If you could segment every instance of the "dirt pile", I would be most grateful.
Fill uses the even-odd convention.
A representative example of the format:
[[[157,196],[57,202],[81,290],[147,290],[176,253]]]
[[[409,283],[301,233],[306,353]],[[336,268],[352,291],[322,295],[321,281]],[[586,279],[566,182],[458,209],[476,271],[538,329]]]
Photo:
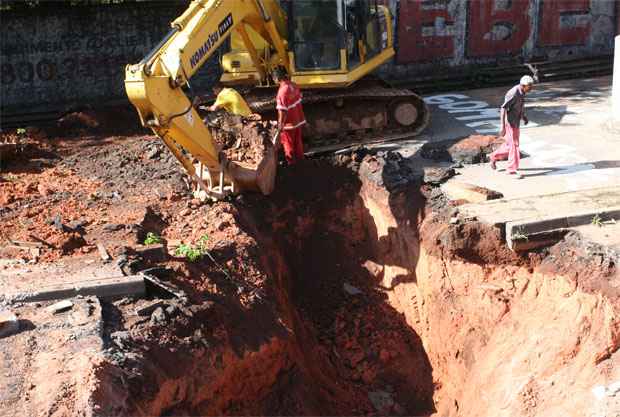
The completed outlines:
[[[503,139],[497,136],[483,135],[473,135],[466,138],[460,139],[456,141],[436,142],[430,142],[422,146],[421,155],[425,158],[437,161],[448,161],[463,164],[475,164],[487,161],[487,155],[496,149],[503,143]]]
[[[4,203],[1,209],[0,240],[42,241],[45,249],[40,260],[50,261],[64,255],[88,253],[95,250],[94,242],[122,240],[112,245],[121,246],[124,242],[121,236],[130,238],[135,225],[141,222],[140,213],[153,201],[160,201],[165,206],[181,204],[179,200],[190,195],[185,177],[176,160],[159,140],[142,136],[126,137],[94,137],[90,140],[80,140],[59,138],[55,140],[53,153],[50,144],[37,150],[47,157],[42,159],[36,154],[22,154],[20,158],[12,161],[1,175],[0,198]],[[18,256],[14,251],[5,256]],[[133,238],[126,243],[135,243]]]
[[[219,112],[216,116],[208,115],[205,122],[209,127],[215,141],[229,160],[239,162],[249,167],[256,167],[264,157],[266,147],[272,147],[271,142],[277,130],[277,125],[273,122],[261,119],[260,115],[254,114],[246,118],[240,116],[232,115],[226,112]]]

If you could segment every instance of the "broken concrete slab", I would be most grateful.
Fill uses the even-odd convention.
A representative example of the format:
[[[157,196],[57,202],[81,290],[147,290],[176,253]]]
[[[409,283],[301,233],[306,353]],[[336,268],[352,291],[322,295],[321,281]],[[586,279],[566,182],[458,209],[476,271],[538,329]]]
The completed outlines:
[[[126,296],[141,296],[145,294],[145,285],[143,276],[139,275],[131,276],[119,276],[78,281],[44,286],[36,290],[27,292],[5,293],[2,298],[8,303],[19,302],[25,302],[46,301],[50,300],[72,298],[79,295],[86,296],[94,295],[103,298],[114,298]]]
[[[44,244],[40,242],[33,242],[14,240],[9,240],[9,244],[19,247],[31,249],[34,248],[40,248],[44,246]]]
[[[559,230],[555,230],[548,232],[534,234],[524,237],[519,237],[510,239],[506,239],[509,248],[516,252],[522,252],[545,247],[550,246],[560,241],[565,236],[569,229],[561,229]]]
[[[146,273],[143,271],[138,274],[151,286],[155,288],[166,293],[171,296],[186,300],[188,298],[186,293],[171,283],[163,281],[163,280],[151,274]]]
[[[504,196],[499,192],[471,184],[455,181],[449,181],[441,185],[441,189],[448,198],[454,201],[461,200],[470,203],[477,203],[485,201],[500,199]]]
[[[53,314],[57,314],[70,310],[73,306],[73,302],[72,302],[68,300],[64,300],[47,307],[48,311]]]
[[[611,216],[620,214],[620,186],[614,186],[554,194],[540,195],[510,199],[502,199],[460,206],[459,210],[462,215],[468,217],[475,217],[488,224],[497,225],[502,225],[510,221],[538,220],[552,218],[577,218],[584,215],[605,214]]]
[[[578,212],[562,217],[550,217],[539,219],[506,222],[506,240],[510,248],[515,251],[523,251],[543,247],[557,242],[563,237],[567,229],[599,222],[603,222],[620,218],[620,210],[612,208],[595,211]]]
[[[441,184],[447,181],[456,175],[455,169],[451,166],[430,166],[423,168],[424,177],[423,178],[424,183],[428,184],[437,185]]]
[[[16,315],[10,311],[0,311],[0,338],[4,338],[19,332],[20,328],[18,319]]]
[[[152,302],[140,307],[135,310],[136,315],[144,317],[150,316],[156,309],[161,308],[165,308],[168,304],[165,302],[160,300],[158,301]]]
[[[160,262],[166,260],[168,256],[168,254],[163,244],[152,244],[154,245],[137,246],[134,250],[137,255],[144,259],[147,259],[154,262]]]
[[[463,205],[459,207],[459,219],[476,219],[482,222],[499,227],[505,228],[507,244],[514,250],[527,250],[548,245],[561,238],[564,230],[584,225],[620,219],[620,186],[614,186],[563,193],[542,195],[511,199],[501,199]]]
[[[166,313],[165,312],[163,308],[159,307],[154,310],[154,311],[151,315],[150,321],[151,325],[155,325],[162,324],[166,323],[167,319]]]
[[[101,259],[105,262],[109,262],[111,259],[111,258],[107,250],[104,245],[100,242],[99,241],[96,245]]]
[[[477,164],[485,161],[486,155],[490,153],[504,141],[497,136],[483,135],[472,135],[467,137],[455,140],[435,141],[428,142],[423,145],[420,151],[421,156],[427,159],[438,161],[446,161],[455,162],[463,164]]]

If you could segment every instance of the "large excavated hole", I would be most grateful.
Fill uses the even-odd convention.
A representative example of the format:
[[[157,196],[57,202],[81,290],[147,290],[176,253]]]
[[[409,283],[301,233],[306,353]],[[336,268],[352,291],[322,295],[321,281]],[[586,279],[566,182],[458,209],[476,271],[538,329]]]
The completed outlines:
[[[230,281],[206,262],[177,271],[179,281],[192,296],[190,303],[170,312],[168,322],[145,325],[122,342],[134,347],[121,353],[118,367],[101,368],[99,390],[93,397],[102,415],[411,415],[473,416],[490,415],[588,415],[601,404],[591,402],[591,387],[618,380],[620,374],[610,365],[616,357],[620,340],[614,304],[598,285],[613,276],[617,258],[573,236],[542,252],[520,257],[506,248],[500,230],[474,221],[452,224],[450,211],[439,191],[409,183],[408,162],[388,153],[384,158],[368,156],[361,163],[314,160],[280,172],[275,194],[268,198],[245,194],[235,204],[217,203],[210,212],[213,223],[226,213],[236,236],[215,254],[233,253],[226,259],[249,268],[236,271],[248,284],[260,287],[259,301],[246,303]],[[580,390],[565,380],[579,381]]]
[[[362,183],[355,169],[359,163],[336,164],[332,161],[314,160],[280,172],[276,192],[268,198],[246,194],[238,205],[238,225],[257,241],[257,254],[269,276],[266,298],[275,306],[276,315],[267,308],[257,307],[250,311],[216,305],[215,312],[197,312],[182,330],[167,330],[189,339],[198,323],[210,328],[221,325],[220,333],[226,333],[224,344],[209,340],[206,348],[199,351],[164,347],[165,341],[150,346],[141,365],[124,365],[139,368],[138,377],[131,384],[124,411],[164,415],[365,415],[373,413],[396,415],[426,415],[434,411],[432,369],[420,338],[404,319],[387,301],[389,289],[380,285],[382,263],[392,258],[402,241],[396,230],[390,230],[390,236],[378,239],[377,225],[362,200]],[[399,279],[414,279],[404,273]],[[415,211],[410,220],[415,223]]]
[[[345,165],[335,166],[325,161],[310,161],[282,175],[276,193],[265,208],[264,203],[253,205],[254,216],[260,220],[259,232],[270,237],[283,259],[285,268],[280,269],[284,302],[295,312],[291,316],[308,336],[299,343],[315,345],[302,360],[319,375],[341,390],[316,413],[363,414],[374,411],[398,415],[423,415],[433,411],[433,387],[432,370],[420,338],[406,322],[403,315],[389,305],[386,294],[391,289],[383,287],[381,271],[385,262],[407,268],[412,259],[398,259],[407,243],[412,243],[410,257],[416,257],[417,251],[414,232],[407,236],[399,236],[397,230],[390,230],[389,236],[378,237],[377,223],[383,219],[374,219],[362,199],[363,185],[357,173]],[[405,201],[399,208],[415,227],[417,208],[422,207],[420,195],[413,194],[407,210]],[[412,280],[414,275],[405,273],[398,280]],[[324,384],[320,377],[310,383]]]

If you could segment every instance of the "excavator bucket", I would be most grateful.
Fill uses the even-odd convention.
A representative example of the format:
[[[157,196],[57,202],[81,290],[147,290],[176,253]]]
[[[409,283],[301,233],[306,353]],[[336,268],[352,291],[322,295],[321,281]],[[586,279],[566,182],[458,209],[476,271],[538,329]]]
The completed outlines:
[[[262,159],[256,168],[247,167],[235,162],[229,162],[227,169],[228,174],[239,191],[259,191],[264,195],[268,195],[272,193],[274,189],[277,169],[277,156],[275,148],[271,146],[266,148]]]
[[[218,199],[226,197],[228,195],[246,191],[253,191],[260,192],[264,195],[268,195],[272,193],[274,189],[277,170],[277,149],[273,146],[266,146],[262,154],[262,159],[256,164],[250,164],[227,160],[224,156],[220,171],[216,172],[199,163],[194,165],[197,178],[197,183],[196,195],[201,198],[207,198]]]

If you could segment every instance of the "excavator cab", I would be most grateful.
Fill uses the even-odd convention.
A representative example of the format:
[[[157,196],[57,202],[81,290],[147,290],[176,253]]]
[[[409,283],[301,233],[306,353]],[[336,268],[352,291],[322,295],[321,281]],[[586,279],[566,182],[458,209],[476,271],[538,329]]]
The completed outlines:
[[[342,0],[338,1],[298,0],[283,2],[289,17],[289,41],[295,60],[294,70],[299,72],[316,71],[353,70],[388,47],[387,40],[387,29],[385,21],[381,21],[382,14],[375,0]]]
[[[385,6],[380,6],[376,0],[280,0],[280,7],[286,17],[285,26],[282,31],[286,39],[292,80],[303,88],[330,88],[347,87],[368,74],[394,55],[392,28],[389,11]],[[230,84],[255,84],[260,76],[239,34],[232,34],[232,50],[225,54],[222,60],[223,73],[222,82]],[[273,49],[256,33],[249,29],[251,39],[262,59],[268,62],[280,58],[273,55]]]

